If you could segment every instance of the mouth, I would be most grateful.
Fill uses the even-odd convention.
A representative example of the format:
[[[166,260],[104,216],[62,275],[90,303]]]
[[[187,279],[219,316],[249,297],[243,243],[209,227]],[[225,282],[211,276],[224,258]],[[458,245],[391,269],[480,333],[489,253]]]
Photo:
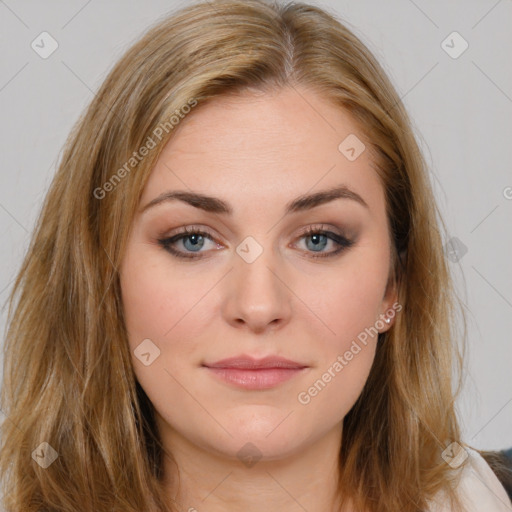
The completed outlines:
[[[306,371],[310,366],[279,357],[268,357],[261,359],[256,359],[249,356],[238,356],[238,357],[226,359],[212,363],[206,363],[202,365],[214,376],[224,382],[243,389],[252,390],[261,390],[273,388],[281,384]]]

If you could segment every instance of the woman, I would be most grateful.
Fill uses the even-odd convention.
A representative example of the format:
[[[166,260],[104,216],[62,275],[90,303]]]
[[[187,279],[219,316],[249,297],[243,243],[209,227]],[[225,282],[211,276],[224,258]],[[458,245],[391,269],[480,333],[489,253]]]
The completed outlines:
[[[453,405],[452,368],[461,362],[453,320],[456,302],[442,249],[441,223],[408,117],[393,87],[368,49],[342,24],[318,8],[302,4],[276,5],[258,1],[223,0],[188,6],[154,27],[119,60],[71,135],[11,297],[10,326],[6,340],[2,407],[9,420],[2,425],[1,473],[4,481],[5,507],[10,511],[138,511],[219,510],[399,511],[470,510],[485,503],[485,510],[509,510],[505,491],[479,454],[462,441]]]

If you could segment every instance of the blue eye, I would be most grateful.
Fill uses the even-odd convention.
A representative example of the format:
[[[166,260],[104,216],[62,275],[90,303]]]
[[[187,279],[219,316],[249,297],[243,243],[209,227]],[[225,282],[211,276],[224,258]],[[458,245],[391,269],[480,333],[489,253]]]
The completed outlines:
[[[205,245],[206,240],[213,242],[213,237],[205,231],[194,229],[185,228],[182,233],[176,235],[171,237],[158,240],[159,244],[166,250],[176,257],[187,259],[198,259],[202,256],[197,256],[193,253],[200,253],[200,251]],[[189,253],[178,250],[174,247],[179,242],[181,242],[186,251],[191,251]]]
[[[354,241],[350,240],[343,236],[330,231],[327,231],[313,227],[311,227],[299,237],[306,240],[306,247],[318,254],[311,254],[313,258],[331,257],[336,255],[353,245]],[[327,252],[322,251],[330,241],[337,247],[337,249]],[[307,243],[308,239],[311,243]]]
[[[183,259],[198,259],[202,258],[201,254],[207,251],[201,251],[207,242],[212,243],[216,249],[222,247],[216,243],[212,235],[206,231],[193,228],[185,228],[182,232],[167,238],[159,239],[158,242],[163,248],[174,256]],[[353,245],[354,241],[350,240],[343,236],[330,231],[326,231],[318,228],[311,227],[299,237],[300,240],[306,239],[306,248],[305,252],[311,252],[311,258],[331,257],[336,255]],[[336,248],[328,252],[323,251],[330,241]],[[181,243],[184,250],[177,249],[176,244]]]

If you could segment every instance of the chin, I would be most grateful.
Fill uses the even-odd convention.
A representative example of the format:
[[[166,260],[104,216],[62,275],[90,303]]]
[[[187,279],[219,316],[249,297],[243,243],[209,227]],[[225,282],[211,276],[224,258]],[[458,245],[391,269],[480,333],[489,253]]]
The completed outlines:
[[[280,411],[276,414],[270,414],[264,418],[260,416],[251,418],[240,415],[236,422],[232,422],[229,431],[232,437],[225,435],[220,441],[218,438],[205,440],[217,453],[221,453],[231,458],[237,458],[241,460],[247,457],[252,457],[267,460],[281,459],[299,452],[312,436],[304,429],[305,425],[300,426],[292,419],[293,413],[286,419],[287,413]]]
[[[226,440],[221,444],[217,444],[210,446],[210,450],[216,454],[231,459],[236,459],[246,466],[251,467],[257,462],[273,461],[284,459],[300,452],[302,448],[302,444],[299,439],[293,438],[286,434],[283,436],[277,436],[271,441],[269,437],[255,438],[257,437],[246,436],[241,433],[241,435],[235,435],[232,439]]]

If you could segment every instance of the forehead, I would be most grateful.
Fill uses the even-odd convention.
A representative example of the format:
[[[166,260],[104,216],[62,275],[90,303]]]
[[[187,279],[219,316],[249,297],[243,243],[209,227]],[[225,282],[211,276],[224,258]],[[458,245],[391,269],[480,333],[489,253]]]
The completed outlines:
[[[269,93],[251,92],[219,97],[196,107],[178,126],[173,136],[163,149],[149,178],[143,194],[142,203],[167,190],[191,190],[228,199],[257,202],[275,200],[283,204],[290,198],[304,193],[342,184],[348,185],[378,208],[383,203],[383,191],[367,145],[356,159],[351,161],[346,155],[347,141],[363,142],[365,136],[347,112],[311,91],[292,87]],[[362,145],[355,148],[361,152]]]

